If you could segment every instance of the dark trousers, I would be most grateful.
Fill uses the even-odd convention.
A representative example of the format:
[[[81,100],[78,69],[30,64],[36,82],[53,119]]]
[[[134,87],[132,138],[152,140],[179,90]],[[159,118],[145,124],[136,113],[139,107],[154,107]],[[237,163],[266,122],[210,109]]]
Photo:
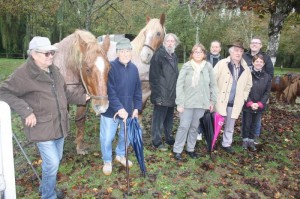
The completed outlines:
[[[254,113],[243,111],[243,131],[242,129],[243,138],[255,139],[253,138],[255,137],[258,124],[259,124],[262,117],[262,113]]]
[[[163,143],[162,140],[162,130],[164,130],[165,136],[165,140],[167,144],[171,145],[174,143],[174,139],[172,135],[173,121],[174,111],[174,107],[169,107],[157,105],[154,105],[152,119],[151,130],[152,140],[152,144],[156,147],[157,147]]]
[[[257,119],[257,123],[255,131],[255,136],[258,137],[260,136],[261,130],[261,124],[262,116],[262,112],[258,112],[260,113],[256,113],[258,118]],[[244,126],[243,128],[245,121],[245,120],[243,116],[243,113],[242,116],[242,132],[244,128]]]

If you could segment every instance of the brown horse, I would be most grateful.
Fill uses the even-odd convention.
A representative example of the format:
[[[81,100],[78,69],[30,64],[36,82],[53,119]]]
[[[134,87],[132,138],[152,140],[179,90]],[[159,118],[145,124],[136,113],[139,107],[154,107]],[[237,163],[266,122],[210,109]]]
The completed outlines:
[[[288,95],[292,94],[288,91],[291,91],[290,86],[292,83],[294,88],[292,89],[297,88],[294,86],[298,84],[293,84],[297,79],[299,78],[299,74],[291,73],[280,76],[274,76],[272,80],[272,84],[271,89],[272,92],[276,92],[276,99],[280,101],[282,100],[290,102],[290,101],[292,102],[294,100],[291,100],[291,96]],[[293,98],[295,98],[294,96]]]
[[[294,105],[296,101],[297,97],[300,97],[300,76],[299,74],[293,78],[291,82],[284,90],[281,97],[282,100],[292,105]]]
[[[60,42],[54,45],[59,49],[54,58],[54,64],[58,66],[68,86],[67,89],[72,92],[75,89],[85,89],[86,93],[90,95],[91,99],[91,104],[93,109],[97,115],[106,111],[108,107],[107,86],[108,73],[110,68],[110,65],[107,58],[107,53],[110,43],[109,37],[106,37],[102,45],[99,44],[95,36],[88,31],[80,30],[76,30],[73,34],[69,35]],[[76,139],[77,145],[76,149],[78,154],[86,154],[83,143],[84,133],[85,114],[86,106],[77,106],[76,121],[77,130]]]
[[[161,45],[163,41],[165,34],[165,30],[164,26],[165,20],[165,14],[161,14],[160,19],[155,18],[151,19],[150,17],[146,17],[146,25],[139,33],[131,43],[132,47],[132,61],[137,67],[139,71],[139,75],[142,82],[142,86],[143,108],[144,108],[148,98],[149,98],[151,93],[149,81],[149,73],[150,61],[154,53]],[[116,42],[111,42],[111,44],[107,55],[109,60],[111,61],[115,59],[117,55],[116,54]]]

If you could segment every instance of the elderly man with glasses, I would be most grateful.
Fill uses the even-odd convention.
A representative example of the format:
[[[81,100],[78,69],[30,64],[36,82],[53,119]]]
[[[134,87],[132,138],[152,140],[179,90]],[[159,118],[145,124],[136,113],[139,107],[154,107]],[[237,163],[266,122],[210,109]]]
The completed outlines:
[[[225,117],[225,126],[221,148],[228,153],[232,154],[234,152],[232,147],[234,128],[235,122],[238,118],[242,110],[244,104],[248,97],[250,90],[252,86],[252,79],[251,72],[245,61],[241,58],[244,52],[243,41],[236,41],[229,45],[228,44],[229,52],[230,56],[226,58],[219,61],[214,68],[215,76],[217,82],[218,88],[218,94],[216,106],[216,111],[220,114]]]
[[[60,73],[58,68],[53,63],[53,57],[57,48],[51,44],[49,39],[45,37],[36,36],[29,43],[28,57],[27,61],[12,74],[0,87],[0,100],[7,102],[14,111],[20,115],[24,126],[24,130],[27,137],[30,141],[36,142],[42,159],[42,181],[40,187],[42,198],[52,199],[59,198],[64,198],[63,194],[56,189],[56,178],[60,162],[62,158],[63,152],[64,139],[70,131],[67,106],[68,103],[81,104],[85,104],[89,97],[83,93],[68,93],[65,82],[63,77]]]

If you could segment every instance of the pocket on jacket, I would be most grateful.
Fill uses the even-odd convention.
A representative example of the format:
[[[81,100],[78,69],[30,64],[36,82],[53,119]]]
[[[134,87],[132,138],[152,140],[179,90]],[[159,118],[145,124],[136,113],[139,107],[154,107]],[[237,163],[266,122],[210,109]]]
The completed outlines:
[[[53,119],[52,115],[48,115],[46,116],[36,116],[37,120],[37,122],[36,126],[32,127],[27,127],[29,131],[29,133],[28,138],[32,141],[47,141],[53,139],[54,135],[54,130]]]

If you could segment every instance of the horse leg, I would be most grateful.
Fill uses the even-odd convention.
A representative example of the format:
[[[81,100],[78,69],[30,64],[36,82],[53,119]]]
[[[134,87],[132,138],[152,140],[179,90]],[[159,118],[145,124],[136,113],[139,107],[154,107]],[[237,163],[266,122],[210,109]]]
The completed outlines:
[[[85,113],[86,111],[86,105],[77,105],[77,110],[75,119],[75,123],[77,128],[76,135],[76,145],[77,154],[79,154],[84,155],[88,153],[83,143],[84,139],[84,128],[86,117]]]
[[[277,101],[281,101],[282,93],[281,91],[277,91],[276,93],[276,97]]]
[[[147,101],[151,94],[150,85],[149,81],[142,81],[142,111],[143,111],[146,106]],[[142,129],[145,129],[143,128],[142,119],[143,117],[142,112],[139,114],[139,122]]]

